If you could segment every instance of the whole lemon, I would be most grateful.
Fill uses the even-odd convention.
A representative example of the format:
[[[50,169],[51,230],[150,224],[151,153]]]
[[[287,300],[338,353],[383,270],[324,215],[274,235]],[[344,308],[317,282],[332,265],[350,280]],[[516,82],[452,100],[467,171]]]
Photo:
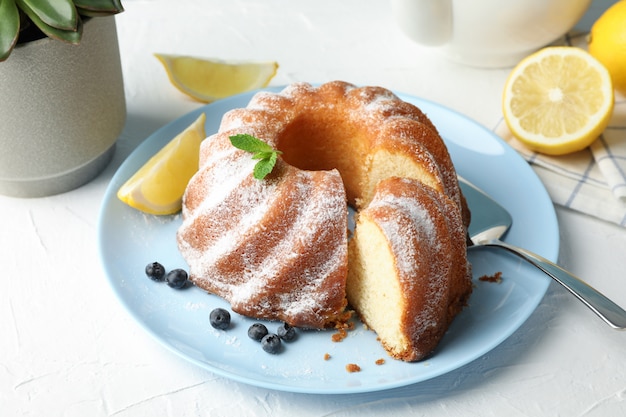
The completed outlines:
[[[603,64],[608,70],[611,76],[615,89],[621,93],[626,95],[626,0],[620,0],[604,12],[592,26],[588,43],[589,52]]]

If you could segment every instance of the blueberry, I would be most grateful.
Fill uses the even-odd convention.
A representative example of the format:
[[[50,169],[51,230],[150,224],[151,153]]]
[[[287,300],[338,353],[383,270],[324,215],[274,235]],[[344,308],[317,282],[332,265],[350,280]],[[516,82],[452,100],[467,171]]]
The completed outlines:
[[[212,310],[210,314],[210,322],[213,327],[221,330],[225,330],[229,328],[231,319],[230,314],[227,310],[221,308],[217,308]]]
[[[270,333],[263,337],[261,341],[262,349],[266,352],[272,354],[276,354],[280,352],[281,346],[281,340],[279,336],[275,334]]]
[[[252,339],[256,341],[260,341],[268,334],[268,330],[266,326],[260,323],[254,323],[249,327],[248,332],[248,336]]]
[[[155,281],[162,281],[165,276],[165,269],[163,265],[158,262],[152,262],[145,267],[145,272],[147,276],[151,279]]]
[[[296,336],[295,328],[286,323],[282,323],[278,328],[277,331],[277,335],[283,340],[288,342],[294,340]]]
[[[182,269],[175,269],[171,271],[166,275],[166,281],[169,286],[176,289],[184,288],[188,280],[188,275],[186,271]]]

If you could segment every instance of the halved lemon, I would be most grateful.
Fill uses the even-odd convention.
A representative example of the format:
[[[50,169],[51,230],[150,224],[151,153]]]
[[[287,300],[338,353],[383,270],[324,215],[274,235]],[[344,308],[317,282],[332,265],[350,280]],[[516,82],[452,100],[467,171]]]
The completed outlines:
[[[557,155],[566,154],[583,149],[592,143],[604,130],[608,124],[613,111],[614,101],[613,88],[610,75],[602,64],[583,49],[572,47],[547,47],[529,56],[520,62],[510,73],[503,92],[503,112],[505,121],[515,137],[530,149],[546,154]]]
[[[166,215],[178,212],[182,206],[182,198],[189,181],[199,168],[199,155],[200,145],[206,136],[205,131],[205,123],[206,117],[203,112],[194,122],[174,138],[145,163],[138,171],[121,186],[117,193],[119,199],[130,206],[146,213],[158,215]]]
[[[262,62],[231,62],[214,59],[209,59],[186,56],[159,54],[155,54],[156,58],[162,63],[172,84],[182,92],[199,101],[206,102],[212,102],[216,100],[267,86],[272,78],[276,75],[278,64],[272,61]]]

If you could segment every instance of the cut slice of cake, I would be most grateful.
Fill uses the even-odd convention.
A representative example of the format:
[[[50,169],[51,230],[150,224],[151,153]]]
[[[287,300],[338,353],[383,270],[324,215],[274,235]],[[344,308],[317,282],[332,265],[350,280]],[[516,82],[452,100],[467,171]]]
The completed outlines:
[[[447,329],[449,324],[466,303],[472,289],[470,267],[466,259],[465,232],[459,207],[448,196],[414,180],[394,177],[381,182],[374,197],[368,206],[359,213],[356,222],[355,232],[349,244],[349,271],[347,283],[347,296],[349,302],[367,326],[376,332],[383,346],[392,357],[407,361],[416,361],[426,358],[435,348]]]

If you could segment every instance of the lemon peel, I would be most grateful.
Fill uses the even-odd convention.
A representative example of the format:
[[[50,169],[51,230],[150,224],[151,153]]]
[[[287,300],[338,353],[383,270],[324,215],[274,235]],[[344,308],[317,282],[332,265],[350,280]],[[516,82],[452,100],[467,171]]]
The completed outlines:
[[[198,171],[200,145],[206,136],[205,131],[206,114],[202,113],[197,119],[163,147],[129,178],[118,190],[117,197],[123,202],[134,208],[146,213],[157,215],[167,215],[177,213],[182,208],[182,198],[190,178]]]
[[[513,135],[529,149],[551,155],[560,155],[574,152],[586,148],[602,133],[608,124],[613,111],[614,101],[613,88],[610,75],[601,63],[583,49],[574,47],[547,47],[525,58],[511,72],[504,87],[502,104],[504,118]]]
[[[238,62],[188,56],[163,54],[155,53],[155,57],[161,62],[165,69],[171,83],[180,91],[196,100],[207,103],[238,94],[268,86],[270,81],[277,73],[278,63],[273,61],[242,61]]]

